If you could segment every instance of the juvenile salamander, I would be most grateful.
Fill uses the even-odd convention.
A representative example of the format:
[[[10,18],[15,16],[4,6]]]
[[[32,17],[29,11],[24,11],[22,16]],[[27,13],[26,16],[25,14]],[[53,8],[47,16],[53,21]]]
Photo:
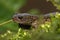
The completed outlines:
[[[36,28],[38,24],[39,20],[38,22],[39,16],[38,15],[34,15],[26,13],[21,13],[23,14],[19,13],[16,13],[18,14],[13,15],[13,21],[19,24],[21,28],[28,29],[32,26],[34,28]],[[50,19],[50,14],[44,14],[43,16],[45,17],[43,18],[47,20],[49,17]],[[52,13],[53,17],[56,13]],[[43,21],[43,20],[42,19],[42,21]]]

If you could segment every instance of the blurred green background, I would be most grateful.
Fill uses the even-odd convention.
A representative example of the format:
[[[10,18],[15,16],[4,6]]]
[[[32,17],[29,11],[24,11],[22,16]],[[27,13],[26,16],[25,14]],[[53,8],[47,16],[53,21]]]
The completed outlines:
[[[13,14],[18,10],[18,8],[22,7],[23,4],[26,2],[26,0],[0,0],[0,23],[3,23],[4,22],[12,19]],[[10,30],[11,29],[11,30],[15,30],[15,32],[18,27],[16,27],[18,25],[14,24],[14,22],[9,22],[9,23],[0,26],[0,32],[2,33],[2,32],[5,32],[6,30]],[[16,27],[16,28],[15,27]]]
[[[0,24],[6,21],[11,20],[12,17],[16,11],[20,8],[26,3],[26,0],[0,0]],[[32,37],[31,37],[31,40],[60,40],[60,29],[58,29],[58,31],[55,31],[56,27],[55,26],[57,26],[57,22],[55,18],[52,18],[53,22],[52,22],[52,26],[50,30],[48,33],[47,32],[44,32],[46,28],[44,29],[43,30],[40,28],[38,29],[38,32],[36,31],[34,31]],[[17,32],[19,28],[18,28],[18,25],[12,21],[8,23],[0,26],[0,34],[3,34],[6,33],[7,30],[13,31],[13,32]],[[60,10],[60,0],[48,0],[48,1],[51,1],[57,7],[57,9],[59,9]],[[21,39],[21,40],[29,40],[28,36],[26,36],[24,37],[25,39]],[[59,28],[60,28],[60,23],[59,23]],[[21,31],[22,35],[24,34]],[[0,39],[0,40],[4,40],[4,39]],[[20,39],[16,39],[16,40],[20,40]],[[58,19],[57,20],[60,20],[60,18]],[[41,32],[40,30],[42,30]],[[14,38],[13,40],[15,40]],[[60,22],[60,21],[57,21]],[[51,32],[53,32],[51,33]],[[43,30],[44,30],[44,31]],[[27,34],[28,35],[28,34]],[[1,35],[0,35],[1,36]]]

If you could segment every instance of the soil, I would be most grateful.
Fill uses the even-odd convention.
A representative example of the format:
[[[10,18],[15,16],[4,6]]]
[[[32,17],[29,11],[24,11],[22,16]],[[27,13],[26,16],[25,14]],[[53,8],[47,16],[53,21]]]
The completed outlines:
[[[60,12],[60,10],[56,9],[56,8],[52,3],[51,1],[41,0],[27,0],[26,4],[19,9],[18,12],[22,13],[26,13],[32,9],[37,9],[38,10],[43,14],[51,13],[54,12],[58,12],[56,11]]]

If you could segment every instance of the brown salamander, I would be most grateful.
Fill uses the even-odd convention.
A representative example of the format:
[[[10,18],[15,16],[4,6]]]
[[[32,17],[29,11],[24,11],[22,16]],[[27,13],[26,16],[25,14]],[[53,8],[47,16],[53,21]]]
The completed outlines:
[[[25,28],[28,29],[28,27],[32,27],[31,26],[35,28],[36,28],[39,21],[38,22],[39,16],[38,15],[34,15],[26,13],[21,13],[23,14],[19,13],[16,13],[18,14],[13,15],[13,21],[19,24],[21,28]],[[50,18],[50,14],[44,14],[43,17],[44,15],[44,20],[45,18],[47,22],[47,18],[48,20]],[[51,14],[54,16],[56,13],[56,12]],[[43,20],[42,19],[42,21],[43,21]]]

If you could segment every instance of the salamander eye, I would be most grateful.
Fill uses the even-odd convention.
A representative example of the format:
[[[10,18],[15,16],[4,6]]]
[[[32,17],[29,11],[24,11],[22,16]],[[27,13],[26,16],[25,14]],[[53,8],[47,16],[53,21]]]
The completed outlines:
[[[21,19],[24,17],[20,16],[17,18]]]

